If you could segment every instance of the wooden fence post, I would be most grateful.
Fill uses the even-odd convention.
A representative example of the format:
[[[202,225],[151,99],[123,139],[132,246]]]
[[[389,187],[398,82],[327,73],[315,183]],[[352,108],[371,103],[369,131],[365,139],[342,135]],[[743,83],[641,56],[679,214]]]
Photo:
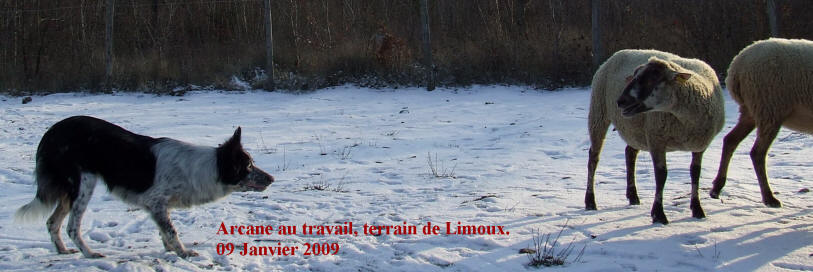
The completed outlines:
[[[775,0],[767,0],[766,5],[766,9],[771,38],[772,37],[779,37],[779,27],[777,17],[777,10]]]
[[[272,27],[271,4],[271,0],[265,0],[264,3],[265,8],[264,11],[264,16],[265,30],[266,40],[265,44],[266,50],[266,62],[265,67],[266,73],[268,77],[264,85],[264,88],[269,91],[275,90],[274,72],[273,61],[273,42]]]
[[[593,72],[597,71],[600,65],[603,58],[603,49],[601,46],[601,42],[600,11],[600,0],[591,0],[591,21],[592,43],[593,65]]]
[[[427,91],[433,91],[435,88],[434,71],[434,67],[432,59],[429,22],[428,5],[427,0],[421,0],[420,3],[421,20],[422,36],[423,60],[426,69]]]
[[[106,60],[104,91],[107,92],[112,92],[112,79],[113,57],[113,34],[114,12],[114,4],[115,0],[106,0],[105,41],[105,62]]]

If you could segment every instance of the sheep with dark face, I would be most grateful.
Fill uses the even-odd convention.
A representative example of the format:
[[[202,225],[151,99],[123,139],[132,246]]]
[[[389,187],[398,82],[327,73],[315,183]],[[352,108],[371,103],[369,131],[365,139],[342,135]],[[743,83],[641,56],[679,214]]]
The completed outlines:
[[[656,184],[656,192],[651,214],[654,223],[669,224],[663,210],[663,191],[667,175],[665,153],[672,151],[692,151],[690,171],[692,187],[691,206],[693,218],[705,218],[699,199],[698,190],[702,155],[711,141],[722,128],[724,121],[724,111],[722,91],[715,73],[711,67],[700,60],[682,58],[674,54],[653,50],[621,50],[613,55],[601,66],[593,77],[591,103],[589,114],[589,131],[591,143],[588,165],[588,179],[585,200],[586,209],[595,211],[594,177],[604,139],[610,124],[614,125],[621,137],[627,144],[625,152],[627,172],[627,197],[631,205],[639,205],[634,176],[635,161],[639,150],[649,151],[654,165]]]
[[[757,138],[749,154],[760,186],[763,204],[770,207],[781,207],[781,203],[774,197],[769,185],[766,172],[765,159],[768,149],[782,127],[813,135],[813,41],[798,39],[794,40],[773,38],[754,43],[743,49],[732,61],[728,69],[726,84],[731,96],[739,105],[740,116],[737,124],[724,139],[723,150],[717,176],[710,194],[711,198],[717,198],[725,184],[729,163],[736,146],[752,131],[757,128]]]

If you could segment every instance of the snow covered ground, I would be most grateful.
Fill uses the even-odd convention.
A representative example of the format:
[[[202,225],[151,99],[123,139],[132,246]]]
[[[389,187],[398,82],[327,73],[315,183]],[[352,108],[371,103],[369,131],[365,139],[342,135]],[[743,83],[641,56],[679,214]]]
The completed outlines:
[[[0,270],[146,271],[201,270],[257,271],[278,270],[347,271],[512,271],[547,269],[527,266],[530,258],[519,250],[533,247],[533,237],[563,230],[559,243],[573,242],[577,251],[586,246],[582,258],[558,270],[589,271],[684,271],[813,270],[813,194],[799,191],[813,186],[813,137],[783,130],[771,148],[768,167],[770,180],[783,209],[763,207],[748,153],[753,142],[753,133],[736,151],[721,200],[709,199],[708,192],[718,164],[722,139],[736,120],[737,108],[730,98],[726,99],[727,125],[705,154],[701,179],[701,200],[708,219],[692,219],[689,204],[689,152],[668,153],[669,174],[665,194],[666,213],[672,224],[652,225],[649,212],[654,194],[653,173],[648,153],[639,155],[637,175],[642,206],[628,206],[625,197],[624,145],[615,132],[609,132],[597,173],[597,211],[583,210],[588,142],[586,121],[590,90],[538,91],[520,87],[484,86],[428,92],[418,88],[375,90],[345,86],[300,95],[262,92],[194,92],[181,97],[120,93],[110,95],[60,94],[34,97],[32,103],[21,105],[19,97],[0,97]],[[183,243],[201,255],[186,260],[164,251],[156,227],[146,213],[117,201],[100,184],[83,221],[83,234],[90,247],[108,257],[88,260],[79,254],[57,255],[42,223],[22,226],[11,221],[15,210],[33,198],[33,157],[40,137],[50,125],[66,117],[79,114],[98,116],[140,134],[171,137],[198,144],[217,145],[229,137],[237,125],[243,127],[243,143],[258,165],[276,177],[277,181],[262,193],[236,193],[211,204],[171,213]],[[249,225],[296,226],[296,235],[217,235],[220,226]],[[502,226],[508,235],[443,235],[446,221],[454,228],[459,220],[464,225]],[[244,242],[251,246],[300,246],[294,256],[239,256]],[[351,222],[358,235],[308,235],[301,232],[301,224],[333,226]],[[417,226],[418,235],[364,235],[363,225]],[[337,255],[304,256],[305,243],[336,243],[340,248]],[[421,229],[429,222],[441,226],[441,235],[424,235]],[[217,254],[218,245],[238,245],[229,256]],[[439,177],[431,175],[429,157]],[[67,247],[75,248],[64,232]]]

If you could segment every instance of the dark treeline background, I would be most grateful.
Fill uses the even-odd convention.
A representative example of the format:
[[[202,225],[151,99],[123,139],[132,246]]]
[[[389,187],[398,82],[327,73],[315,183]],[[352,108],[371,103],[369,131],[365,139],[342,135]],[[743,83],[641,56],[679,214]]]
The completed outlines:
[[[526,84],[542,88],[554,88],[571,85],[589,85],[592,72],[591,0],[430,1],[429,10],[433,59],[439,85],[487,84],[491,83]],[[223,88],[238,88],[231,83],[234,76],[257,87],[262,86],[264,58],[263,0],[115,0],[113,85],[118,89],[162,92],[190,84]],[[423,67],[420,63],[421,51],[419,1],[391,0],[272,0],[275,76],[278,88],[296,90],[352,83],[368,86],[423,85]],[[0,93],[99,90],[104,82],[105,0],[0,0]],[[606,58],[621,48],[654,48],[708,61],[722,77],[729,62],[738,51],[750,43],[770,36],[766,0],[608,0],[600,2],[602,56]],[[813,39],[813,0],[776,0],[780,37]]]

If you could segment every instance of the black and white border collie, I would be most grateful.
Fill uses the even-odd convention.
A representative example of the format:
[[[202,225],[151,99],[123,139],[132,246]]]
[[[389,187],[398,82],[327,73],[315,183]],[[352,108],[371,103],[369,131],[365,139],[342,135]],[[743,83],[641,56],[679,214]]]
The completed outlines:
[[[273,177],[255,166],[249,154],[242,148],[240,126],[236,129],[232,137],[218,147],[199,146],[168,138],[156,138],[135,134],[101,119],[85,116],[74,116],[54,124],[44,135],[37,148],[35,175],[37,190],[35,199],[17,211],[15,217],[21,222],[43,217],[53,211],[46,223],[51,239],[60,255],[78,252],[66,248],[59,233],[64,218],[70,213],[67,229],[69,236],[85,257],[96,258],[104,256],[92,251],[81,238],[80,223],[99,177],[103,180],[110,192],[129,204],[144,208],[156,223],[166,250],[175,252],[182,257],[197,256],[194,251],[185,249],[170,219],[169,209],[188,207],[214,201],[236,191],[262,191],[274,181]]]

